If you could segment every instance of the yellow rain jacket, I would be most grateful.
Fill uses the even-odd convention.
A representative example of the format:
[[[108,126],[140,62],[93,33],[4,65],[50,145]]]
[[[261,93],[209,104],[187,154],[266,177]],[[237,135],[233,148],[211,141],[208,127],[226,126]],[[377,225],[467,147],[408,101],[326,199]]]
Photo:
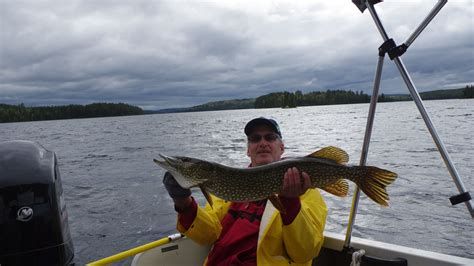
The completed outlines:
[[[318,255],[323,243],[323,234],[327,212],[327,207],[321,195],[317,189],[309,189],[305,194],[300,197],[301,203],[301,209],[291,224],[285,226],[277,209],[268,201],[265,208],[260,225],[257,248],[257,265],[301,265],[311,265],[312,259]],[[219,238],[222,228],[220,222],[226,214],[231,203],[213,196],[213,208],[206,204],[205,208],[198,207],[197,216],[187,231],[178,221],[177,228],[178,231],[202,245],[211,245]]]

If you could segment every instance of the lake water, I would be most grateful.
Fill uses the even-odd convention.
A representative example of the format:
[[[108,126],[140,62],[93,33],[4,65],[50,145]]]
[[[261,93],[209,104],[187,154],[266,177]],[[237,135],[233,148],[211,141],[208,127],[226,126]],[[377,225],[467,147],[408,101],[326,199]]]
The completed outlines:
[[[36,141],[58,154],[71,231],[75,248],[76,262],[80,265],[156,240],[175,232],[175,214],[172,203],[161,183],[164,171],[151,161],[160,153],[171,155],[183,155],[205,159],[236,167],[247,167],[246,141],[243,129],[246,122],[257,116],[273,117],[279,121],[286,147],[285,156],[302,156],[325,146],[337,146],[349,152],[351,165],[359,163],[369,104],[305,107],[290,109],[260,109],[152,115],[0,124],[0,141],[19,139]],[[390,208],[382,208],[362,195],[353,235],[386,242],[471,258],[474,258],[473,241],[474,237],[473,222],[464,204],[451,206],[448,198],[458,192],[413,101],[378,104],[367,164],[389,169],[399,174],[399,178],[388,189],[391,200]],[[427,109],[468,190],[474,192],[473,174],[474,148],[473,150],[474,100],[426,101]],[[325,230],[345,234],[354,187],[351,183],[351,197],[341,198],[322,192],[330,210]],[[198,191],[194,191],[195,197],[203,204],[204,198]]]

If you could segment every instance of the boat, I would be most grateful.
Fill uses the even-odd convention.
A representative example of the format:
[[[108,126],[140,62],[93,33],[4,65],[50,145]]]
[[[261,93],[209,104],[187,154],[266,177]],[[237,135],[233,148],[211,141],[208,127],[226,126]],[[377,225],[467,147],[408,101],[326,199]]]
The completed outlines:
[[[398,265],[439,266],[464,265],[474,265],[474,260],[466,258],[418,249],[371,240],[361,238],[353,237],[350,249],[344,248],[344,236],[340,234],[324,232],[324,243],[319,255],[313,260],[312,265],[330,266],[337,265],[362,265],[371,266],[381,265],[394,266]],[[93,262],[87,265],[105,265],[125,259],[134,254],[136,254],[133,258],[131,266],[174,265],[202,265],[211,247],[199,245],[192,240],[178,233],[140,247],[130,250]]]
[[[454,256],[397,245],[390,244],[383,242],[354,237],[352,240],[352,250],[348,250],[344,249],[344,236],[340,234],[325,232],[325,238],[323,247],[320,252],[319,256],[313,260],[313,265],[349,265],[353,262],[358,264],[353,265],[408,265],[431,266],[466,265],[474,265],[474,260],[460,257]],[[190,239],[185,237],[175,235],[169,237],[173,239],[171,242],[138,254],[133,259],[131,266],[172,265],[202,265],[209,251],[210,246],[201,246]]]

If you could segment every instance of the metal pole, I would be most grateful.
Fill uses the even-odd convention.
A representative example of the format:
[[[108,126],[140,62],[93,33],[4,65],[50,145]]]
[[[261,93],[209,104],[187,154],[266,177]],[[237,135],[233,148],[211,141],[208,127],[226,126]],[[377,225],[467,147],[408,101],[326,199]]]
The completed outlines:
[[[369,4],[368,0],[367,2],[366,0],[366,5],[377,27],[377,28],[382,36],[383,40],[386,41],[389,39],[387,34],[373,6],[374,5]]]
[[[394,60],[405,83],[421,115],[441,155],[452,178],[456,185],[459,192],[462,193],[468,192],[467,191],[447,151],[434,126],[423,104],[422,100],[401,59],[397,57]],[[474,211],[470,200],[465,202],[466,206],[470,213],[472,218],[474,218]]]
[[[404,44],[408,47],[413,43],[413,42],[426,27],[437,14],[441,9],[447,2],[447,0],[439,0],[438,2],[428,15],[423,21],[420,25],[408,39]]]
[[[369,147],[375,115],[377,101],[381,78],[382,71],[384,60],[384,56],[380,55],[378,60],[374,82],[374,84],[369,110],[366,127],[366,130],[364,138],[360,161],[360,166],[366,165]],[[358,204],[360,196],[360,189],[356,185],[352,201],[352,203],[344,245],[345,248],[349,248],[350,244],[353,227],[358,207]]]
[[[451,159],[432,122],[424,106],[421,98],[402,61],[399,57],[395,57],[394,60],[404,81],[407,86],[414,101],[419,110],[432,137],[448,169],[448,170],[460,193],[465,193],[467,192],[461,179]],[[388,37],[372,5],[370,5],[366,0],[366,5],[370,12],[372,16],[374,21],[380,32],[384,41],[388,41]],[[472,218],[474,218],[474,211],[472,206],[471,201],[464,201],[469,211]]]

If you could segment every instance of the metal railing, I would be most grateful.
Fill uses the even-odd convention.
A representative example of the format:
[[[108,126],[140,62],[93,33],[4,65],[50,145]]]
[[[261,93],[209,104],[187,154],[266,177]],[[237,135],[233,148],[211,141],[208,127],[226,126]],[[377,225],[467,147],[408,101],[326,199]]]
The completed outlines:
[[[373,90],[366,127],[360,162],[361,167],[366,164],[367,157],[372,130],[379,90],[384,57],[387,52],[390,57],[395,63],[421,115],[445,163],[448,170],[460,193],[459,195],[451,197],[451,202],[453,205],[464,202],[472,218],[474,218],[474,212],[471,204],[469,192],[467,192],[459,175],[427,112],[422,100],[404,64],[400,57],[408,48],[426,27],[447,2],[447,0],[440,0],[404,44],[397,46],[393,40],[389,38],[375,10],[374,5],[381,1],[375,0],[352,0],[362,13],[367,7],[384,41],[382,45],[379,49],[379,57],[374,82]],[[356,187],[353,197],[344,247],[349,248],[360,196],[360,189]]]

